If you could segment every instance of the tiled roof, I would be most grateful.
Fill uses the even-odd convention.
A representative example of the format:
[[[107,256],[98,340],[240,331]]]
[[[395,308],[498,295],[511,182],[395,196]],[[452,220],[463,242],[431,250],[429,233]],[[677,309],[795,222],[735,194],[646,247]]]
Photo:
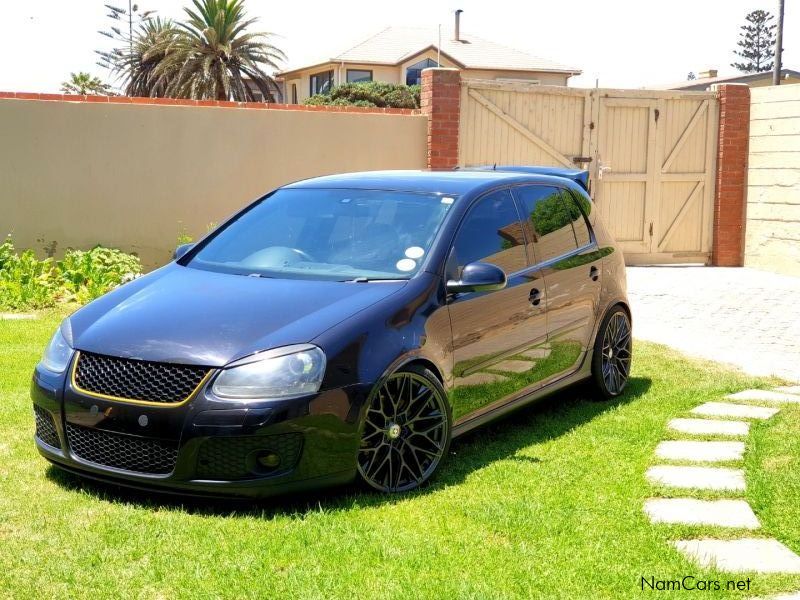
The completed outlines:
[[[462,41],[454,41],[451,34],[443,29],[440,51],[463,68],[559,72],[575,74],[581,73],[580,69],[567,66],[462,32],[461,37]],[[438,43],[438,29],[404,27],[389,27],[342,53],[314,64],[329,62],[363,63],[396,65],[430,47],[436,47]],[[306,67],[296,67],[283,72],[293,71]]]

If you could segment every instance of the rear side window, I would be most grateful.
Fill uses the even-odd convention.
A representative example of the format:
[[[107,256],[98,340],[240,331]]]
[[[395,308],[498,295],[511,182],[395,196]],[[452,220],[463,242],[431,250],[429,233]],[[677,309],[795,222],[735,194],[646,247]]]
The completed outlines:
[[[566,202],[569,206],[572,217],[572,223],[578,247],[582,247],[588,245],[591,240],[588,226],[585,218],[580,209],[578,201],[570,192],[563,190],[562,193]],[[584,198],[583,203],[589,204]]]
[[[538,185],[515,188],[514,192],[519,199],[524,215],[526,227],[533,242],[533,254],[537,263],[544,262],[573,251],[578,247],[572,224],[577,210],[577,216],[583,219],[576,205],[568,204],[558,188]]]
[[[497,265],[507,273],[515,272],[526,268],[527,264],[522,227],[511,195],[508,190],[502,190],[485,195],[473,206],[460,227],[454,245],[457,260],[460,269],[472,262],[485,262]]]

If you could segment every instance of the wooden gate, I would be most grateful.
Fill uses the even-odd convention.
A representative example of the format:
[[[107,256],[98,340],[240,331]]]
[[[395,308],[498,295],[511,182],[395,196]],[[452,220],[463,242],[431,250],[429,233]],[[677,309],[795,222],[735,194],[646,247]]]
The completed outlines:
[[[622,245],[628,264],[659,263],[710,262],[718,107],[715,93],[632,90],[584,89],[466,80],[462,82],[459,164],[463,166],[515,164],[537,164],[589,169],[592,193],[604,222]]]

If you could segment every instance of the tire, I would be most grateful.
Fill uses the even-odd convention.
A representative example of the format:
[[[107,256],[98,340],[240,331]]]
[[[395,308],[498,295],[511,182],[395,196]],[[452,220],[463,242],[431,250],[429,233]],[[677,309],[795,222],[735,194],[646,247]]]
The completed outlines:
[[[417,488],[429,481],[438,468],[450,445],[452,426],[451,412],[444,389],[435,374],[428,369],[417,365],[411,365],[397,371],[384,380],[370,395],[362,429],[361,442],[357,457],[358,472],[362,480],[373,488],[385,493],[406,492]]]
[[[623,393],[628,381],[632,356],[632,346],[631,323],[627,311],[620,305],[615,305],[603,318],[595,340],[592,361],[592,379],[595,390],[600,394],[603,401],[617,397]]]

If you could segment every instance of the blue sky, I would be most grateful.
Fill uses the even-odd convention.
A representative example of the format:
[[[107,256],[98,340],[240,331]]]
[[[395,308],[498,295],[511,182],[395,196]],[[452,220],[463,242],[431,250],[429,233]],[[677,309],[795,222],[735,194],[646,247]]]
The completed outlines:
[[[583,69],[584,75],[572,80],[572,85],[593,87],[597,78],[602,87],[637,87],[684,80],[688,72],[717,67],[722,75],[730,72],[738,29],[748,11],[758,8],[777,12],[777,0],[762,2],[750,0],[573,0],[556,2],[540,0],[515,1],[503,0],[424,1],[382,2],[360,0],[277,2],[247,0],[248,13],[260,18],[259,28],[279,34],[274,42],[288,54],[291,64],[301,64],[326,58],[391,24],[435,27],[441,23],[445,32],[452,32],[453,10],[463,8],[462,30]],[[97,30],[108,26],[103,0],[29,0],[3,3],[4,36],[0,36],[0,90],[56,92],[70,71],[86,70],[105,78],[107,74],[95,65],[94,50],[105,45]],[[784,66],[800,70],[800,6],[787,1]],[[179,17],[188,0],[137,0],[142,9],[155,9],[164,17]],[[104,0],[125,5],[127,0]]]

